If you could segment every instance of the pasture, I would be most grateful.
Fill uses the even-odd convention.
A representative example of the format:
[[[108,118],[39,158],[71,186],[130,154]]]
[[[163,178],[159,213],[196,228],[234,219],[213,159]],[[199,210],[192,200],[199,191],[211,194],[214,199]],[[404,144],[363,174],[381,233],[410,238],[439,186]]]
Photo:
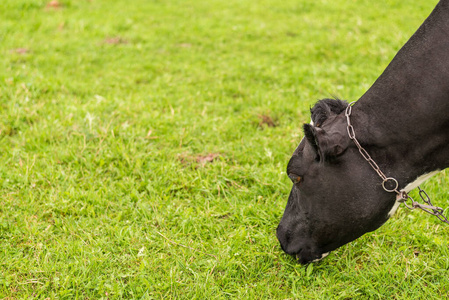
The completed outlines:
[[[0,299],[436,299],[449,297],[449,227],[428,214],[401,208],[383,227],[331,253],[321,262],[303,266],[282,252],[274,233],[282,214],[292,184],[284,172],[289,158],[302,137],[302,124],[310,121],[309,109],[318,99],[334,96],[354,102],[365,92],[436,5],[437,1],[267,0],[200,1],[196,0],[1,0],[0,13]],[[449,208],[449,172],[442,172],[423,185],[439,207]]]

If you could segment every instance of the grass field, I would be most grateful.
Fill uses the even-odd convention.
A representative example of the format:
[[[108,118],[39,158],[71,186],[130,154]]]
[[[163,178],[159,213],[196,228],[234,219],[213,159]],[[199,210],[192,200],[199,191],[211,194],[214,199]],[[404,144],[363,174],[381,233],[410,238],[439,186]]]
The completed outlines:
[[[301,125],[310,120],[309,109],[317,99],[333,96],[356,101],[377,78],[394,55],[429,14],[438,1],[410,0],[363,1],[347,0],[226,0],[126,0],[1,0],[0,11],[0,299],[255,299],[441,299],[449,296],[449,227],[427,214],[402,209],[381,228],[333,252],[323,262],[302,266],[281,251],[274,232],[283,212],[291,184],[284,171],[289,158],[302,136]],[[441,207],[449,207],[449,172],[443,172],[423,185]]]

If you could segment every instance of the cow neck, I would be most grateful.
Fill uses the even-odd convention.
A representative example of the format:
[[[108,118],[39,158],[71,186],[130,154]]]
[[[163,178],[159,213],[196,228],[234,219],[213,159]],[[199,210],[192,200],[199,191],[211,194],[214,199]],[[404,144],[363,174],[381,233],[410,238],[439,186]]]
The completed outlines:
[[[420,176],[437,170],[441,170],[449,167],[449,133],[442,130],[425,130],[416,127],[423,127],[427,126],[429,122],[415,123],[413,118],[397,118],[389,117],[387,113],[375,111],[366,110],[363,102],[359,101],[353,107],[351,119],[355,132],[360,143],[382,169],[388,177],[393,177],[397,179],[401,188],[403,188]],[[412,115],[414,112],[403,112],[408,115]]]
[[[449,167],[449,99],[449,21],[449,0],[442,0],[418,30],[400,50],[385,70],[368,91],[354,105],[351,119],[361,143],[379,165],[383,167],[386,173],[396,177],[402,186],[411,182],[419,176],[432,171]]]
[[[403,203],[408,208],[412,210],[418,208],[436,217],[443,222],[449,224],[449,219],[444,214],[444,209],[433,205],[430,198],[426,192],[418,186],[419,191],[419,195],[424,203],[420,203],[416,201],[409,195],[407,190],[401,189],[399,187],[399,183],[397,179],[393,177],[387,177],[377,163],[372,158],[366,149],[362,146],[357,138],[354,128],[351,121],[352,107],[355,102],[351,102],[347,107],[344,114],[347,121],[347,130],[348,136],[354,143],[354,144],[358,149],[361,155],[379,176],[382,181],[381,187],[387,192],[392,193],[396,193],[396,201],[398,204],[394,206],[393,211],[396,210],[399,203]],[[406,203],[411,201],[410,206]]]

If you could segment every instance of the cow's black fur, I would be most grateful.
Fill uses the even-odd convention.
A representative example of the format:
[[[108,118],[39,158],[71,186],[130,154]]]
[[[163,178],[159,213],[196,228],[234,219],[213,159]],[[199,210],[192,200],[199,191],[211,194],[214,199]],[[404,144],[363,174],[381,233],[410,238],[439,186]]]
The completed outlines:
[[[348,104],[344,101],[337,99],[322,99],[317,102],[311,110],[311,115],[312,121],[316,127],[320,127],[328,118],[331,114],[339,114],[345,110]]]
[[[397,179],[401,190],[421,175],[449,167],[449,0],[441,0],[431,14],[395,57],[383,73],[353,107],[351,118],[358,139],[386,174]],[[331,251],[379,227],[388,220],[390,211],[395,203],[395,194],[383,190],[379,176],[364,159],[348,136],[346,118],[343,112],[347,104],[338,100],[323,99],[311,109],[313,124],[304,125],[305,136],[293,154],[286,171],[293,178],[301,177],[300,181],[293,185],[284,214],[277,229],[277,236],[284,252],[299,256],[300,263],[306,263],[322,257],[323,253]]]
[[[313,125],[309,124],[304,124],[303,128],[304,130],[304,134],[306,138],[315,150],[317,152],[316,159],[318,161],[330,160],[331,159],[338,154],[341,154],[344,150],[341,146],[345,137],[340,135],[339,134],[340,142],[336,141],[337,137],[335,134],[331,139],[321,127],[326,120],[334,115],[338,115],[344,111],[348,105],[346,101],[335,99],[323,99],[318,101],[311,110],[311,116]]]

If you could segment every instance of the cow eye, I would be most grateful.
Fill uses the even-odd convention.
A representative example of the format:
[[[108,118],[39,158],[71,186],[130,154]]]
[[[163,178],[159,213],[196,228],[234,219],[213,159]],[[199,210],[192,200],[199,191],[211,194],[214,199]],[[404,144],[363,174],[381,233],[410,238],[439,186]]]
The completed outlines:
[[[301,176],[291,173],[289,173],[288,176],[294,184],[296,184],[300,182],[301,180]]]

